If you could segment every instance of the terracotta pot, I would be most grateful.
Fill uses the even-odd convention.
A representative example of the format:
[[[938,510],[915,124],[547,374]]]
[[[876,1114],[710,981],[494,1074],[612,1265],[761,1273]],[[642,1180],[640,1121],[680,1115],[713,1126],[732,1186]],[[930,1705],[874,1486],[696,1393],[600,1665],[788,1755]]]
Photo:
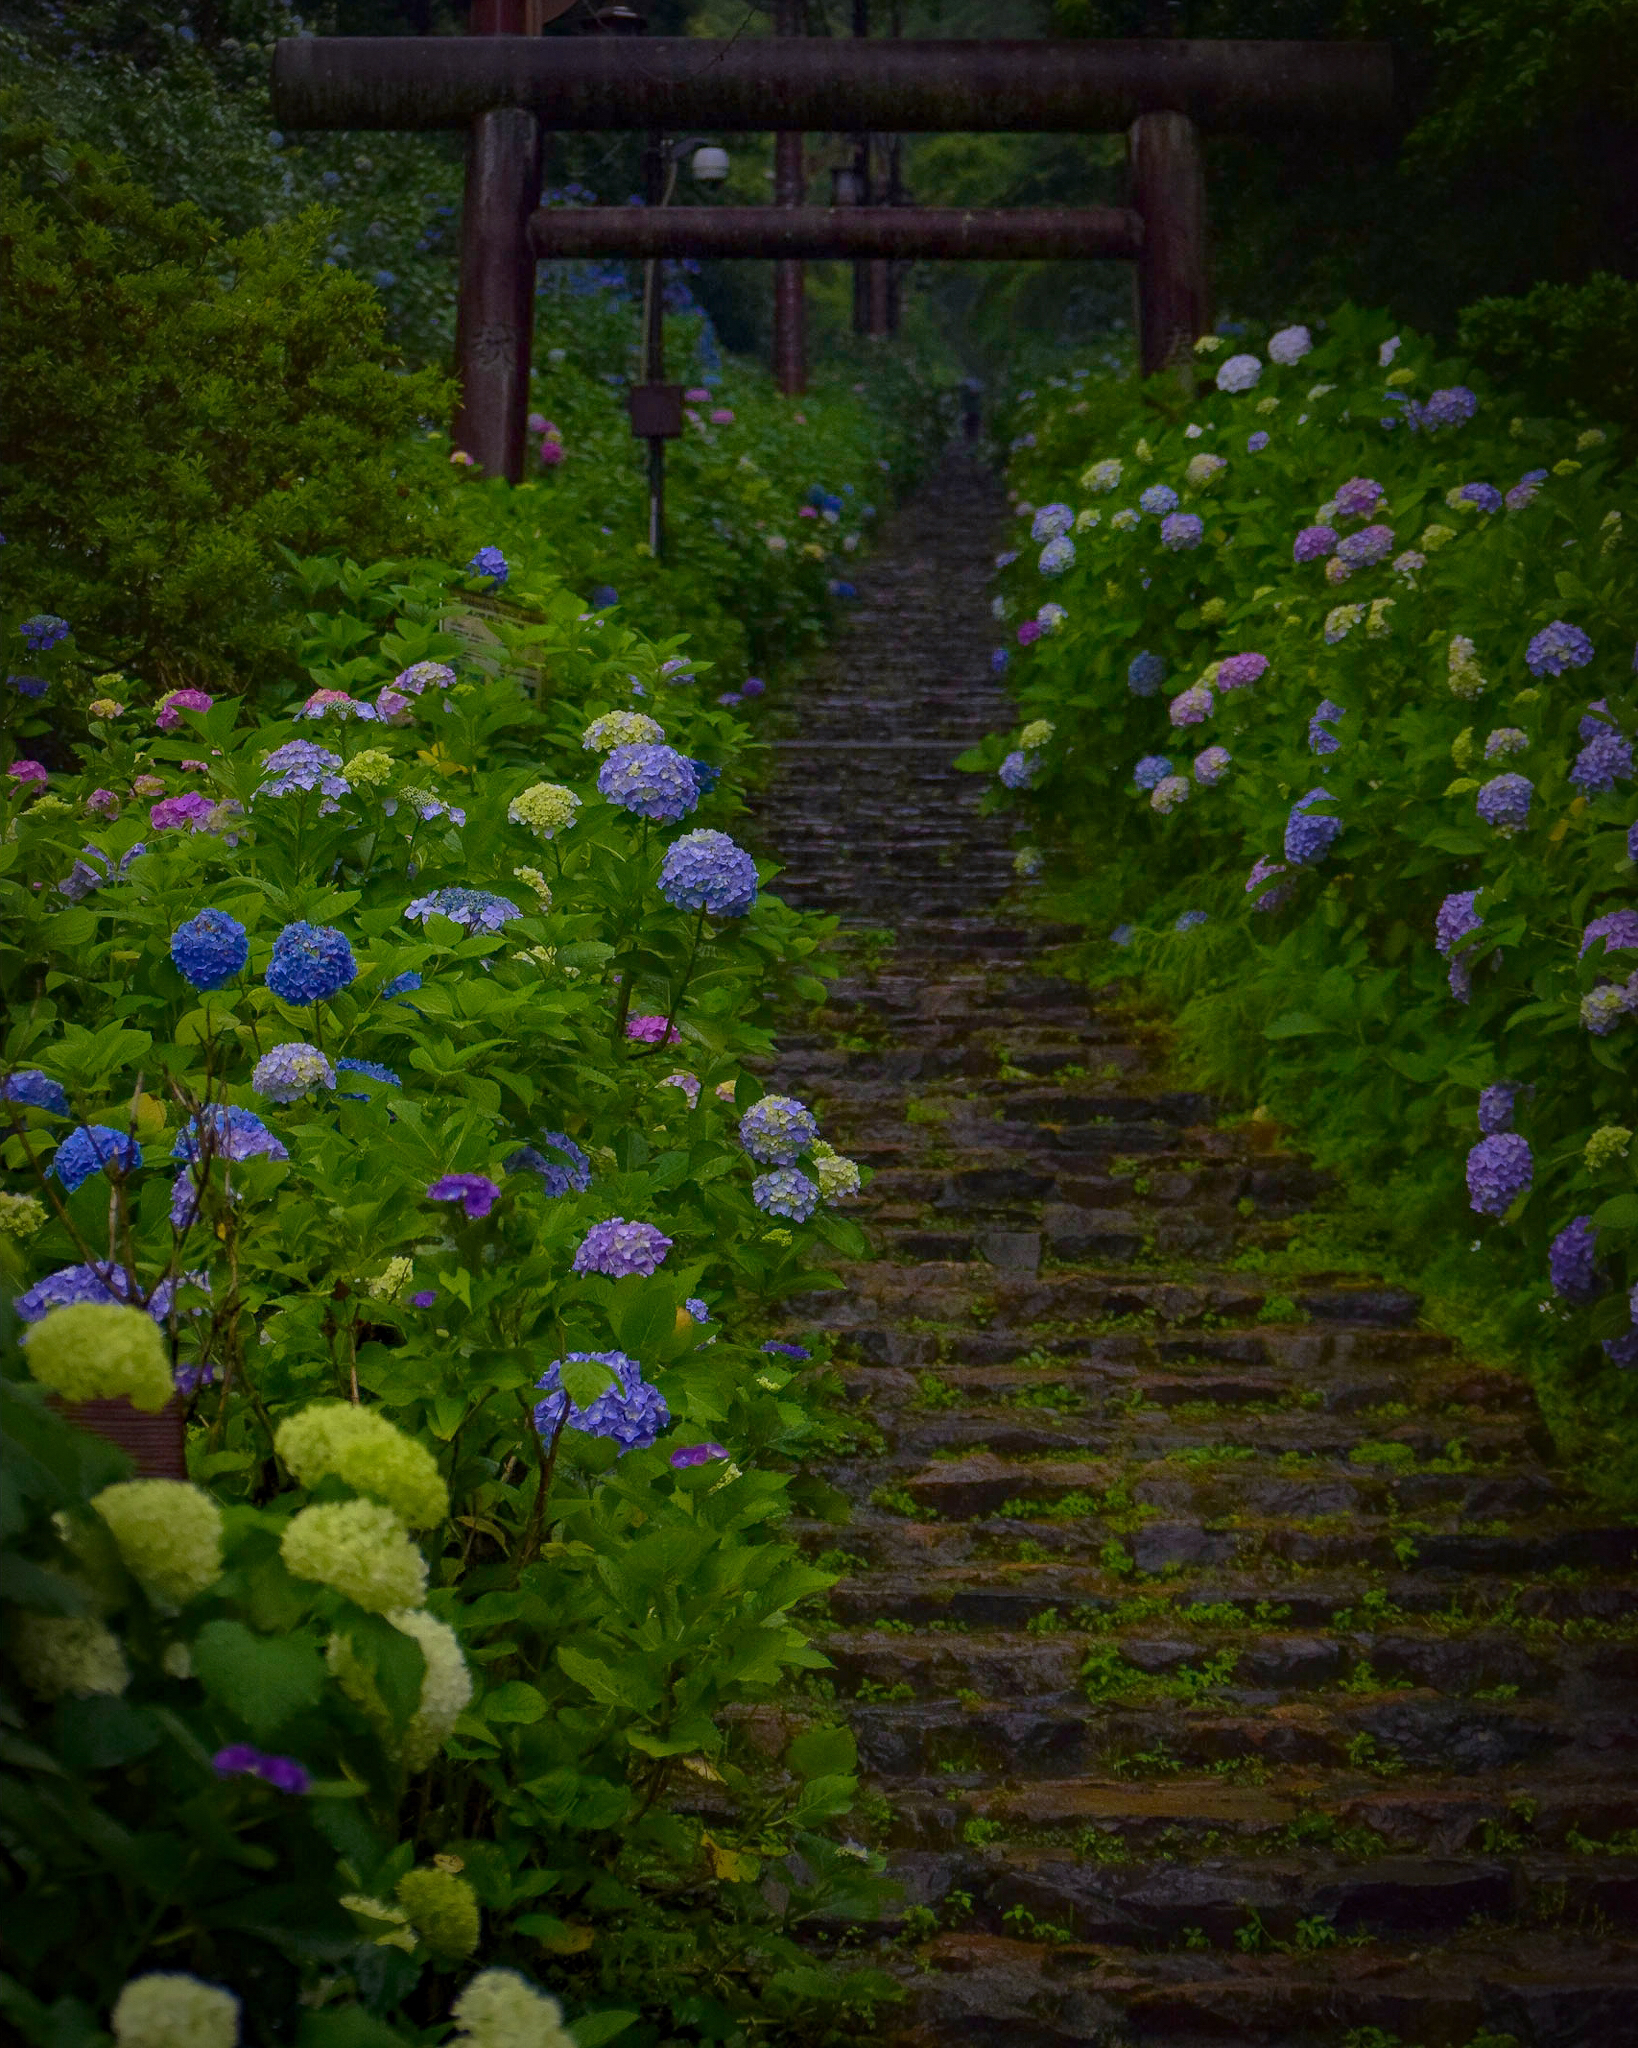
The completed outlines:
[[[127,1398],[101,1399],[73,1405],[60,1404],[67,1419],[121,1447],[133,1458],[138,1477],[186,1480],[187,1474],[185,1451],[185,1406],[180,1397],[174,1395],[157,1414],[135,1409]]]

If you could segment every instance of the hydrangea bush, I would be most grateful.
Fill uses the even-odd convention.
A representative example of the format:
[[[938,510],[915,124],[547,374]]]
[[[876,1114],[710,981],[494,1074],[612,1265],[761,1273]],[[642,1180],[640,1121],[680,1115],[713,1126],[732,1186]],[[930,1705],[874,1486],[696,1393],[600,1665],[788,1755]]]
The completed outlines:
[[[236,1999],[270,2038],[418,2041],[453,2009],[477,2038],[473,1971],[522,1969],[557,1996],[580,2048],[636,2026],[670,2040],[791,2006],[848,2027],[891,1987],[872,1971],[818,1971],[787,1935],[799,1915],[866,1909],[872,1871],[826,1830],[853,1797],[852,1739],[824,1729],[797,1738],[776,1786],[730,1748],[725,1712],[824,1662],[792,1611],[830,1580],[779,1533],[783,1516],[841,1511],[810,1463],[844,1440],[823,1358],[759,1349],[785,1298],[826,1284],[823,1258],[864,1249],[844,1206],[861,1182],[801,1103],[764,1100],[754,1073],[779,1005],[820,1002],[824,921],[786,908],[737,838],[745,727],[698,684],[666,679],[678,657],[511,555],[504,600],[474,615],[466,572],[306,562],[305,679],[283,715],[228,694],[198,705],[126,676],[94,720],[83,771],[4,779],[0,1266],[25,1336],[0,1383],[25,1443],[1,1615],[27,1794],[28,1886],[7,1908],[18,1975],[5,2012],[31,2041],[98,2041],[124,1991],[132,2029]],[[47,1397],[183,1407],[192,1483],[131,1480],[123,1457],[46,1407]],[[588,732],[643,705],[654,715],[641,741],[689,803],[632,803]],[[686,1757],[744,1799],[745,1825],[693,1815]],[[137,1868],[93,1846],[113,1830],[147,1843]],[[376,714],[307,717],[316,695]]]
[[[1603,429],[1523,416],[1418,337],[1351,308],[1310,329],[1311,348],[1242,342],[1204,346],[1192,398],[1172,382],[1158,407],[1117,381],[1016,401],[1013,468],[1022,534],[1032,498],[1090,506],[1112,491],[1131,516],[1078,527],[1078,562],[1051,582],[1067,618],[1012,664],[1021,717],[1053,724],[1026,780],[1007,773],[1018,737],[999,734],[963,762],[994,777],[990,803],[1019,808],[1055,909],[1080,915],[1092,932],[1087,971],[1141,973],[1178,1012],[1187,1049],[1212,1083],[1273,1109],[1390,1202],[1447,1264],[1490,1275],[1469,1290],[1524,1352],[1556,1358],[1557,1424],[1584,1424],[1596,1458],[1638,1483],[1638,1347],[1629,1292],[1638,1271],[1638,1155],[1626,1139],[1638,1042],[1638,787],[1632,746],[1638,730],[1638,540]],[[1027,551],[998,573],[1004,603],[1027,613],[1045,590]],[[1233,761],[1228,772],[1171,776],[1181,727]],[[1204,522],[1200,546],[1179,555],[1162,530],[1173,503]],[[1548,1248],[1575,1227],[1577,1283],[1560,1287]],[[1213,926],[1184,946],[1173,929],[1178,911],[1208,902]],[[1201,450],[1226,463],[1204,479]]]

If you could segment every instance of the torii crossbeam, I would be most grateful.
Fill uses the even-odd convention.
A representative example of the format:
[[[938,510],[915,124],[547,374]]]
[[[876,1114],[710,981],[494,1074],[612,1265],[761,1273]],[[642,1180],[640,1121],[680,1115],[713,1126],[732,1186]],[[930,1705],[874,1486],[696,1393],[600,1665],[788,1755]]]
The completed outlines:
[[[1387,43],[1267,41],[853,41],[782,36],[716,42],[683,38],[548,38],[481,32],[467,37],[307,38],[277,44],[273,65],[274,111],[285,129],[466,129],[469,134],[457,340],[457,440],[488,473],[522,479],[536,256],[575,253],[993,257],[1096,255],[1136,259],[1142,365],[1154,371],[1210,324],[1200,130],[1378,129],[1391,118],[1394,61]],[[1132,207],[1007,216],[936,209],[687,208],[651,220],[631,210],[538,211],[540,130],[1130,132]],[[483,19],[508,28],[510,0],[490,0]]]

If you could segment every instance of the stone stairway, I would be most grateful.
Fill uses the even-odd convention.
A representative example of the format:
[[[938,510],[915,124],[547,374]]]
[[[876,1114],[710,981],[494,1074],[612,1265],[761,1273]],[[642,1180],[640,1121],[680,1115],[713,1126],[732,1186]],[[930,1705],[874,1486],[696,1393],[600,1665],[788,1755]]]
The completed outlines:
[[[885,1854],[904,1897],[867,1933],[817,1930],[895,1969],[908,1996],[881,2024],[897,2048],[1242,2043],[1322,2048],[1618,2048],[1638,2034],[1638,1525],[1587,1501],[1553,1456],[1527,1384],[1422,1324],[1418,1297],[1351,1271],[1308,1270],[1282,1247],[1322,1188],[1301,1158],[1259,1149],[1163,1071],[1150,1032],[1048,969],[1057,934],[1006,905],[1007,842],[950,756],[1010,713],[989,675],[986,573],[1000,506],[993,480],[956,455],[889,534],[850,634],[812,687],[759,824],[791,897],[867,927],[816,1037],[785,1037],[769,1081],[814,1103],[828,1139],[874,1170],[860,1208],[876,1257],[792,1308],[792,1329],[828,1328],[861,1431],[859,1452],[824,1474],[853,1505],[846,1526],[802,1525],[802,1540],[841,1574],[817,1633],[834,1669],[785,1702],[744,1717],[745,1744],[772,1756],[802,1720],[845,1718],[856,1734],[867,1793],[851,1826]]]

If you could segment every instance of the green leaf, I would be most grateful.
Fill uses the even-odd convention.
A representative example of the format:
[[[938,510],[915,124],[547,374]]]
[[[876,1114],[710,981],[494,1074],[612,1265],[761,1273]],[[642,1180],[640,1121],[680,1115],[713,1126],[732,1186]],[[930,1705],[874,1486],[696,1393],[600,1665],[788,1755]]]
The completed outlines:
[[[504,1682],[484,1695],[478,1706],[483,1718],[491,1723],[529,1725],[541,1720],[548,1712],[548,1703],[538,1689],[524,1681],[512,1680]]]
[[[644,1673],[627,1666],[618,1669],[569,1645],[560,1645],[557,1651],[557,1660],[564,1673],[591,1694],[600,1704],[647,1713],[659,1703],[660,1689]]]
[[[838,1726],[812,1728],[799,1735],[788,1745],[785,1760],[789,1767],[805,1778],[853,1774],[857,1768],[857,1743],[850,1729]]]
[[[592,1359],[567,1359],[560,1365],[560,1381],[571,1402],[582,1411],[618,1381],[611,1368]]]
[[[406,2042],[411,2039],[358,2005],[303,2015],[297,2038],[297,2048],[406,2048]]]
[[[1603,1203],[1593,1212],[1592,1221],[1597,1228],[1638,1230],[1638,1195],[1629,1192],[1618,1195]]]
[[[578,2048],[598,2048],[629,2028],[639,2017],[638,2012],[613,2009],[584,2013],[570,2023],[570,2030]]]
[[[675,1327],[677,1304],[675,1288],[669,1279],[656,1275],[633,1284],[627,1281],[617,1286],[609,1317],[620,1348],[639,1360],[660,1350],[669,1340]]]
[[[1263,1036],[1273,1041],[1311,1035],[1322,1035],[1333,1031],[1335,1027],[1310,1013],[1301,1011],[1290,1011],[1277,1018],[1264,1028]]]
[[[294,1714],[315,1704],[322,1695],[327,1672],[318,1643],[306,1633],[270,1637],[257,1635],[240,1621],[218,1618],[203,1625],[191,1647],[194,1672],[208,1693],[257,1736],[267,1737]]]
[[[426,1665],[420,1644],[379,1615],[358,1613],[340,1629],[351,1643],[356,1658],[371,1675],[395,1733],[403,1731],[419,1707]]]

